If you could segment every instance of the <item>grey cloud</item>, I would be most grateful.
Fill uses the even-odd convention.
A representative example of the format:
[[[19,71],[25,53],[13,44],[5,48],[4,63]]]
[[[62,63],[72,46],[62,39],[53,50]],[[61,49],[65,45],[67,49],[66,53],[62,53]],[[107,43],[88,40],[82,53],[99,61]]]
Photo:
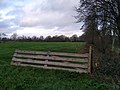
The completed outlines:
[[[17,7],[21,4],[19,3],[23,0],[0,0],[0,9],[3,9],[13,7]],[[18,3],[20,4],[17,4]]]
[[[5,32],[3,33],[8,32],[12,32],[17,30],[19,26],[19,21],[20,17],[22,14],[23,13],[21,7],[22,9],[22,4],[19,3],[22,3],[20,2],[24,0],[19,0],[20,1],[16,0],[1,0],[0,3],[0,13],[1,11],[0,16],[0,32]],[[7,17],[9,18],[6,18]]]
[[[11,21],[13,20],[3,20],[5,21],[0,21],[0,34],[1,32],[5,33],[9,33],[14,31],[18,29],[19,25],[18,27],[14,22]]]
[[[72,31],[74,32],[75,30],[78,31],[80,27],[81,26],[77,24],[76,26],[75,22],[75,18],[72,16],[75,16],[74,6],[78,3],[79,0],[3,0],[2,4],[1,2],[0,4],[0,8],[4,8],[3,9],[7,8],[12,7],[12,10],[7,13],[6,16],[13,16],[16,18],[13,18],[7,21],[3,21],[7,23],[5,24],[6,23],[0,25],[0,27],[4,27],[4,28],[7,32],[11,31],[11,32],[21,28],[29,28],[27,27],[36,28],[42,28],[40,27],[47,29],[45,28],[50,29],[55,27],[59,27],[58,28],[57,30],[63,32],[68,32],[68,31],[72,32]],[[25,12],[24,8],[26,7],[28,8]],[[41,4],[40,1],[43,1]],[[30,3],[31,7],[29,5]],[[32,5],[33,3],[33,7]],[[12,25],[12,29],[11,27]]]
[[[78,0],[51,0],[53,1],[49,0],[46,0],[46,5],[42,6],[41,10],[42,8],[42,10],[53,11],[58,11],[60,12],[63,11],[61,12],[66,11],[71,11],[71,10],[74,6],[77,1]],[[38,7],[39,9],[39,6]]]
[[[11,26],[9,23],[10,22],[4,21],[0,21],[0,28],[7,28]]]
[[[16,9],[14,9],[6,14],[6,16],[22,16],[22,15],[24,12],[22,9],[18,8]]]
[[[52,3],[51,0],[44,0],[47,1],[42,4],[42,5],[38,3],[35,7],[34,6],[32,12],[36,13],[35,14],[35,15],[34,17],[33,15],[33,19],[35,19],[37,17],[38,20],[36,22],[28,23],[30,22],[26,23],[28,22],[23,22],[20,24],[22,28],[23,27],[32,27],[36,26],[35,27],[40,25],[41,27],[41,25],[47,27],[52,27],[56,26],[61,27],[67,26],[75,22],[75,20],[73,16],[76,14],[74,14],[75,12],[73,9],[75,4],[73,3],[76,3],[77,0],[76,1],[74,0],[52,0]],[[41,15],[42,13],[43,15],[42,17]],[[49,14],[49,18],[47,18],[48,16]],[[36,16],[37,15],[39,15],[39,16]],[[45,19],[43,20],[40,19]]]
[[[7,19],[3,20],[3,17],[1,20],[3,21],[0,21],[0,34],[1,32],[4,33],[9,33],[17,30],[19,26],[18,27],[16,19]]]

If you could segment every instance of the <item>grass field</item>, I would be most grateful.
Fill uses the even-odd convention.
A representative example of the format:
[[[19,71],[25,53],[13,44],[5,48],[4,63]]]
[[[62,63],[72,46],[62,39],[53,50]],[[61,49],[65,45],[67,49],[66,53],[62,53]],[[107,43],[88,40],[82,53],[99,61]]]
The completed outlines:
[[[13,52],[14,54],[15,49],[30,50],[35,50],[39,51],[39,50],[43,51],[47,51],[64,52],[76,52],[77,50],[78,49],[83,46],[84,43],[76,42],[8,42],[6,43],[0,43],[0,90],[107,90],[108,86],[108,85],[101,83],[98,82],[90,78],[89,75],[85,74],[81,74],[73,72],[64,71],[54,70],[46,70],[38,68],[24,67],[11,66],[10,63],[12,58]]]

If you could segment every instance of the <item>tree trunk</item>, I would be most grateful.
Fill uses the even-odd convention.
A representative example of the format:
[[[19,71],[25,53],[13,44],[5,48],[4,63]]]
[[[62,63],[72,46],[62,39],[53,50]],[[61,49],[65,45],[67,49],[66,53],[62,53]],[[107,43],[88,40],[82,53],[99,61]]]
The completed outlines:
[[[117,24],[119,25],[117,25],[118,29],[118,43],[120,46],[120,19]]]
[[[115,40],[115,36],[113,36],[112,45],[112,51],[114,51]]]
[[[119,46],[120,44],[120,15],[119,15],[116,20],[117,25],[117,29],[118,41]]]

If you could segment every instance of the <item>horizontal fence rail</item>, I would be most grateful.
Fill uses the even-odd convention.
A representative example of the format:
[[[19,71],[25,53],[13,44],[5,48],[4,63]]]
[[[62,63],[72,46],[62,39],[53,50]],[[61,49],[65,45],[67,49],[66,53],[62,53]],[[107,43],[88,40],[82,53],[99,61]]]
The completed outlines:
[[[53,69],[64,70],[76,72],[83,73],[89,73],[90,66],[88,65],[90,65],[89,62],[89,55],[90,57],[89,53],[82,54],[68,53],[57,52],[53,52],[47,51],[49,52],[37,51],[33,51],[19,50],[15,50],[15,52],[13,56],[11,64],[13,65],[22,66],[36,67],[40,68],[49,69]]]
[[[87,58],[88,57],[88,53],[84,54],[80,54],[70,53],[65,53],[61,52],[63,53],[59,52],[51,52],[47,51],[49,52],[36,51],[31,51],[21,50],[17,50],[14,52],[18,53],[27,54],[40,55],[46,55],[50,54],[48,55],[59,56],[70,56],[77,57],[81,57],[85,58],[86,57]]]

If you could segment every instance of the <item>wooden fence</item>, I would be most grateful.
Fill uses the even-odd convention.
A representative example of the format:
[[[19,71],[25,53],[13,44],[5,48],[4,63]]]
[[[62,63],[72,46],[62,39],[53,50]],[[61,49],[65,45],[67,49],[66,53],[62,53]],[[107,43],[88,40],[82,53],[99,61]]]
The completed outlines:
[[[50,52],[34,51],[18,50],[16,50],[13,56],[11,64],[14,65],[25,66],[36,67],[48,69],[55,69],[64,70],[73,71],[81,73],[91,73],[91,47],[89,53],[83,54],[67,53],[54,52]]]

